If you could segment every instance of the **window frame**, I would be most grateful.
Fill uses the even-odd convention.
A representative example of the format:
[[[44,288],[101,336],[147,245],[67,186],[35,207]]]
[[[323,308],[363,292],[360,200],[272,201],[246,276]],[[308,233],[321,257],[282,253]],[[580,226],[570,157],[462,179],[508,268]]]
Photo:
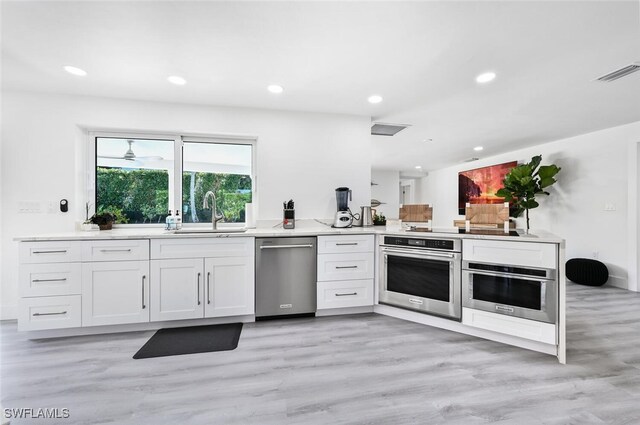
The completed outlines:
[[[88,141],[87,158],[88,169],[86,175],[86,192],[85,203],[90,202],[89,216],[95,214],[97,189],[97,157],[96,146],[97,138],[122,138],[173,141],[174,147],[173,188],[170,177],[169,188],[169,208],[173,211],[178,209],[182,212],[183,147],[185,143],[199,143],[247,145],[251,146],[251,180],[252,204],[257,206],[257,136],[249,135],[213,134],[162,132],[118,130],[105,130],[94,129],[86,131]],[[165,226],[161,223],[133,223],[131,224],[114,224],[114,228],[131,228],[135,227],[150,228],[160,228]],[[242,223],[219,223],[223,227],[246,227],[246,221]],[[202,227],[204,223],[184,223],[183,227]]]

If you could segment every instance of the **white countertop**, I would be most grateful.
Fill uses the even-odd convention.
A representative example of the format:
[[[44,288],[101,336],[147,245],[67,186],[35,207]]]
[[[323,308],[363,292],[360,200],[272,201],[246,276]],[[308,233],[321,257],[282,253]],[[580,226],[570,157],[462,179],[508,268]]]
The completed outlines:
[[[481,234],[457,233],[458,228],[435,228],[429,232],[418,232],[398,229],[398,226],[392,227],[378,226],[343,228],[334,228],[312,220],[300,220],[300,224],[294,229],[284,229],[270,226],[248,229],[244,232],[226,233],[181,233],[177,234],[172,231],[167,231],[160,227],[139,227],[121,228],[105,231],[74,231],[45,234],[28,235],[13,238],[17,241],[89,240],[130,239],[185,238],[204,238],[251,237],[286,237],[331,235],[376,234],[397,235],[430,238],[443,238],[480,239],[536,242],[551,243],[563,243],[564,239],[545,231],[538,231],[527,234],[522,230],[518,230],[519,236],[510,236],[497,232],[493,234]]]

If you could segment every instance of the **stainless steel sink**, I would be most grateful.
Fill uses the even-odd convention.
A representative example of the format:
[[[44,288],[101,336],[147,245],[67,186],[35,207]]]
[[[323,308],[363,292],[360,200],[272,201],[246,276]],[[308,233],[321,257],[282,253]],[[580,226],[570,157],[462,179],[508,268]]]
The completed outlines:
[[[174,230],[173,233],[178,234],[197,234],[210,233],[214,234],[227,233],[242,233],[246,232],[246,229],[242,228],[213,229],[209,228],[183,228],[178,230]]]

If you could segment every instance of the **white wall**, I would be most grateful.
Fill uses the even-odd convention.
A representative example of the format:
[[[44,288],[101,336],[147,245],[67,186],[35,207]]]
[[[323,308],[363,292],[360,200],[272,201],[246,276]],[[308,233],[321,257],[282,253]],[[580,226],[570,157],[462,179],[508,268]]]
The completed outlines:
[[[371,187],[371,198],[386,203],[375,208],[378,214],[383,214],[389,219],[397,219],[399,215],[399,171],[378,170],[374,169],[371,172],[371,182],[378,184]]]
[[[258,219],[281,219],[282,202],[291,198],[296,201],[296,218],[332,218],[335,211],[335,187],[345,186],[353,188],[353,205],[370,205],[370,117],[331,114],[305,113],[132,101],[101,98],[9,92],[2,95],[2,142],[3,146],[2,167],[2,265],[1,303],[3,307],[3,318],[14,317],[17,298],[17,244],[11,240],[16,236],[74,230],[75,222],[82,219],[86,177],[84,153],[87,141],[81,128],[103,128],[217,134],[245,134],[257,136],[257,187]],[[52,201],[56,207],[61,198],[69,199],[71,213],[65,214],[57,212],[34,214],[18,214],[18,202],[23,201]]]
[[[498,155],[432,172],[422,180],[421,200],[434,205],[434,227],[451,227],[454,219],[464,218],[457,214],[458,171],[511,161],[528,162],[532,156],[542,154],[544,164],[554,163],[563,169],[557,176],[558,182],[550,190],[550,197],[540,196],[540,207],[530,211],[531,230],[545,229],[566,239],[567,259],[577,257],[593,258],[595,252],[599,260],[607,264],[610,274],[610,284],[628,289],[628,259],[627,255],[628,227],[628,184],[629,168],[627,156],[629,144],[640,142],[640,122],[621,126]],[[604,211],[605,202],[615,204],[616,211]],[[519,229],[525,225],[522,218],[517,220]]]

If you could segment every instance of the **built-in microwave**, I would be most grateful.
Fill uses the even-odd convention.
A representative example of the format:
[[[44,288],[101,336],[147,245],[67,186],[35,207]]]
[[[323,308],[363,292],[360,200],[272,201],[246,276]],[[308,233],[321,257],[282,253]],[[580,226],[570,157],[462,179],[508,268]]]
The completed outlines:
[[[558,286],[555,270],[549,269],[493,264],[469,261],[463,261],[462,268],[462,305],[465,307],[533,320],[551,323],[556,323],[558,305]]]

